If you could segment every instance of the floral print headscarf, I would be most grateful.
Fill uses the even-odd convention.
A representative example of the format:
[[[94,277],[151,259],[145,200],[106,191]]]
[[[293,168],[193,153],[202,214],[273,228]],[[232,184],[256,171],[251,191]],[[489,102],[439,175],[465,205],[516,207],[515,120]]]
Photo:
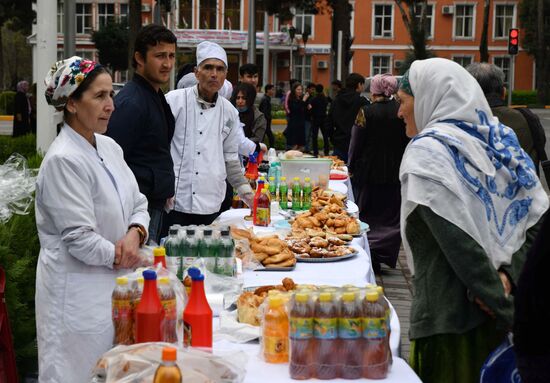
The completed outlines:
[[[44,81],[46,86],[45,96],[48,104],[53,106],[59,111],[63,110],[70,96],[93,70],[101,66],[99,63],[76,56],[56,62],[51,68]]]

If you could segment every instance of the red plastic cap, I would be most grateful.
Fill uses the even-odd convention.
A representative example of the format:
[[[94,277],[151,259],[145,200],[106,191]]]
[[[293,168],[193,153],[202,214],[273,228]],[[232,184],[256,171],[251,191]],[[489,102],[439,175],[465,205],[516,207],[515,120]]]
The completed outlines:
[[[164,347],[162,351],[162,357],[163,361],[176,361],[177,359],[177,349],[168,347]]]

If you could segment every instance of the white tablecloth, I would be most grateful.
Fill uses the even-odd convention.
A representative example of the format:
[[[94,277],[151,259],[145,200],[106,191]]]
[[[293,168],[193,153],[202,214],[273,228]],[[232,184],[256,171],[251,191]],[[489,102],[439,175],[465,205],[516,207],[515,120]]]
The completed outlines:
[[[245,271],[243,275],[244,287],[279,284],[284,277],[291,277],[296,283],[339,286],[350,284],[358,286],[364,286],[368,283],[375,284],[375,279],[371,264],[367,238],[366,234],[359,238],[355,238],[351,244],[358,252],[358,256],[337,262],[323,263],[297,263],[295,270],[288,272],[264,271]],[[247,376],[244,382],[292,382],[288,374],[288,365],[278,365],[266,363],[258,357],[259,349],[258,343],[236,344],[225,341],[215,342],[214,347],[227,350],[237,349],[245,351],[249,356],[249,361],[247,367]],[[392,308],[390,347],[394,356],[394,363],[390,373],[384,382],[420,382],[417,376],[403,359],[396,357],[400,339],[400,326],[396,311]],[[253,227],[249,222],[245,222],[243,217],[250,213],[250,209],[233,209],[223,213],[218,219],[216,223],[225,224],[236,224],[247,227]],[[274,228],[266,228],[254,227],[254,232],[258,234],[273,232]],[[271,218],[275,221],[284,218],[278,215]],[[333,382],[350,382],[347,380],[337,379]]]

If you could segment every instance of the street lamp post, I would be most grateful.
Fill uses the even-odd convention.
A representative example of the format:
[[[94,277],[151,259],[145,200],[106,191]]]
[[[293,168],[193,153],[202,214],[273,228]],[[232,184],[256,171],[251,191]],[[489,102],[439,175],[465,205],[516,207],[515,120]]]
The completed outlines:
[[[301,81],[303,85],[305,82],[305,76],[306,60],[307,56],[306,47],[310,34],[310,30],[306,27],[302,33],[302,39],[304,46],[302,66],[301,77]]]
[[[296,33],[296,29],[295,27],[291,25],[288,30],[290,41],[290,59],[289,61],[290,67],[289,71],[291,80],[293,77],[293,46],[294,40]]]

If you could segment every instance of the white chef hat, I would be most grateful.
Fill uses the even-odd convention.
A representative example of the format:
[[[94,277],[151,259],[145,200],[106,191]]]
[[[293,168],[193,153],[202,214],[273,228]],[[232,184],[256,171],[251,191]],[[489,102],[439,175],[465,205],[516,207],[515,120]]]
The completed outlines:
[[[227,68],[228,64],[227,55],[225,51],[221,46],[216,43],[208,41],[202,41],[197,47],[196,55],[197,57],[197,66],[199,66],[204,60],[214,58],[223,61]]]

